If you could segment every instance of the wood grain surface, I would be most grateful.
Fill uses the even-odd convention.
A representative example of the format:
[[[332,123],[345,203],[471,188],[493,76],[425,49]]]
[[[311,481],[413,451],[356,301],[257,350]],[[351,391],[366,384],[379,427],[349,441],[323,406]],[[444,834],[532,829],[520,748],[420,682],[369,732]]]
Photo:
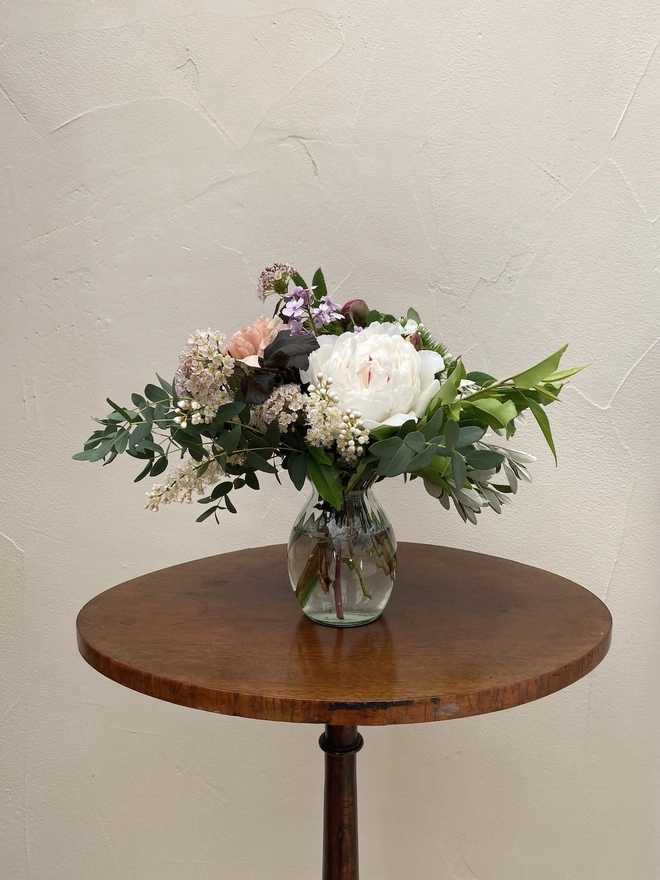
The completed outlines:
[[[551,694],[587,675],[605,656],[610,645],[611,617],[605,605],[590,592],[563,577],[507,560],[455,549],[400,543],[397,578],[392,598],[383,616],[374,623],[349,630],[318,626],[302,615],[287,578],[285,545],[244,550],[203,559],[151,573],[112,588],[91,600],[79,613],[77,623],[79,649],[86,661],[103,675],[144,694],[186,706],[224,714],[277,721],[353,725],[378,725],[445,720],[507,709]]]

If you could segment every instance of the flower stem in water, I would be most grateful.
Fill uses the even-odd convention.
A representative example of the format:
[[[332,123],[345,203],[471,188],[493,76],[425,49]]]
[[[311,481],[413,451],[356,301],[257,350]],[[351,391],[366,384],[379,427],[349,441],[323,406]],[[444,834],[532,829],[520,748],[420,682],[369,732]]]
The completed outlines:
[[[342,560],[341,549],[341,545],[339,545],[338,549],[335,550],[335,569],[333,585],[337,619],[344,620],[342,593],[341,592],[341,564]]]

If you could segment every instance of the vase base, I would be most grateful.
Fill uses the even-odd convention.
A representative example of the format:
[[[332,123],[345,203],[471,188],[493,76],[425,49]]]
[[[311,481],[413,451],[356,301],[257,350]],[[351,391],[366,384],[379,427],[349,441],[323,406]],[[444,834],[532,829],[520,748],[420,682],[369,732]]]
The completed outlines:
[[[375,615],[373,613],[366,613],[357,611],[345,612],[343,619],[339,619],[334,611],[328,611],[327,613],[313,614],[309,614],[305,612],[307,617],[314,622],[324,626],[336,628],[347,628],[363,626],[373,622],[380,617],[381,612]]]

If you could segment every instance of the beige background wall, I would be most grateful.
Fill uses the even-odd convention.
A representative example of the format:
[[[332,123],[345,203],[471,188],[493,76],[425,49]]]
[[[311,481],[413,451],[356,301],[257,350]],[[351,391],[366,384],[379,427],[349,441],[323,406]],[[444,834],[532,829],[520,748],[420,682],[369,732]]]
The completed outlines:
[[[0,562],[0,879],[5,880],[287,880],[319,876],[322,763],[315,728],[224,718],[160,703],[120,688],[87,668],[75,652],[74,621],[78,608],[101,589],[146,571],[218,551],[284,541],[301,500],[291,488],[242,497],[239,516],[197,526],[190,507],[147,513],[130,459],[105,468],[71,462],[108,395],[124,401],[158,370],[170,375],[188,331],[207,326],[231,331],[257,313],[255,278],[274,259],[289,260],[309,274],[321,263],[338,299],[360,296],[396,312],[414,302],[429,325],[474,367],[509,373],[570,341],[570,363],[592,363],[552,413],[561,461],[556,472],[536,430],[521,432],[520,446],[539,454],[535,482],[506,514],[467,528],[416,487],[393,482],[380,493],[401,538],[472,548],[546,567],[579,581],[609,603],[617,625],[611,655],[591,677],[541,702],[497,715],[435,725],[369,730],[360,760],[363,876],[385,880],[657,880],[659,805],[659,412],[660,6],[652,1],[336,0],[221,2],[206,0],[7,0],[0,16],[0,96],[2,360]]]

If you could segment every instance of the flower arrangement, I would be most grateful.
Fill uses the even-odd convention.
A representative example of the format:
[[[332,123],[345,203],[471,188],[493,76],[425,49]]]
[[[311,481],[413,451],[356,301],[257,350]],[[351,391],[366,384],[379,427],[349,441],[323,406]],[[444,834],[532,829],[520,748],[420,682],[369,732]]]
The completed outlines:
[[[309,286],[290,265],[278,263],[262,272],[257,289],[261,301],[274,300],[273,314],[237,331],[230,339],[213,330],[196,330],[186,342],[172,383],[160,378],[132,397],[132,406],[121,406],[108,399],[111,411],[74,459],[108,463],[124,452],[144,465],[136,480],[169,474],[149,491],[146,507],[153,511],[174,501],[191,502],[195,494],[205,509],[196,519],[200,522],[225,510],[236,514],[235,493],[245,487],[258,491],[261,475],[285,472],[299,491],[309,479],[318,496],[294,529],[292,545],[302,544],[290,559],[291,581],[305,611],[317,592],[325,611],[309,615],[323,623],[346,621],[347,583],[354,583],[357,604],[374,599],[372,584],[379,579],[392,586],[397,549],[386,516],[362,500],[361,511],[350,510],[375,482],[392,476],[421,481],[429,494],[473,524],[486,508],[499,514],[523,482],[531,482],[528,467],[535,457],[507,446],[529,411],[557,459],[545,406],[555,401],[567,379],[582,368],[558,369],[565,347],[530,368],[501,380],[482,372],[468,372],[462,361],[432,336],[413,307],[402,318],[370,309],[362,298],[338,304],[330,297],[320,268]],[[168,471],[173,455],[179,462]]]

